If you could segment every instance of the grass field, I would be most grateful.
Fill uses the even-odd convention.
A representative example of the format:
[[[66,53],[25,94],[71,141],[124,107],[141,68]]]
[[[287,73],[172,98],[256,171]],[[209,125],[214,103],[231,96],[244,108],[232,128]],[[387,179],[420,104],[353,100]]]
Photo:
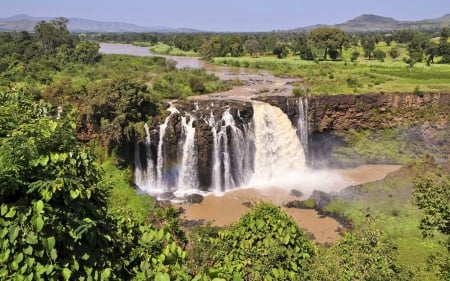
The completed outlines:
[[[156,44],[152,45],[147,42],[134,42],[133,44],[138,46],[149,47],[150,47],[150,51],[155,54],[167,55],[178,56],[195,57],[199,55],[194,51],[184,51],[178,48],[159,42]]]
[[[315,94],[334,94],[392,92],[450,92],[450,64],[433,64],[429,67],[424,63],[416,63],[411,69],[403,60],[407,55],[407,48],[403,45],[393,44],[389,47],[383,42],[375,47],[387,53],[394,47],[398,48],[400,56],[394,60],[388,56],[382,61],[364,58],[364,53],[361,47],[347,49],[343,51],[343,59],[339,61],[305,61],[296,56],[289,56],[283,59],[279,59],[274,56],[250,57],[230,57],[214,58],[213,63],[220,65],[271,70],[276,75],[302,78],[303,84],[299,87],[304,93]],[[350,58],[353,51],[357,51],[361,54],[355,62],[351,62]],[[439,57],[434,60],[439,62]]]

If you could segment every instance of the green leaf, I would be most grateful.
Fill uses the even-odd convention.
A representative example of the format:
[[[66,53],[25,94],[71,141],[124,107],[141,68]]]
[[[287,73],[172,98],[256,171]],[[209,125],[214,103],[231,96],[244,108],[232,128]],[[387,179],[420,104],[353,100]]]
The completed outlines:
[[[158,272],[155,277],[155,281],[170,281],[170,276],[166,273],[164,273]]]
[[[32,220],[33,225],[36,229],[37,232],[40,232],[42,230],[44,223],[44,222],[41,216],[39,215],[35,216],[34,216]]]
[[[34,206],[34,210],[36,214],[41,214],[43,210],[44,206],[44,204],[42,200],[39,200],[35,202]]]
[[[101,280],[107,280],[109,279],[111,274],[111,269],[109,268],[107,268],[103,270],[101,274]]]
[[[26,237],[26,243],[32,245],[34,245],[38,243],[37,237],[35,233],[33,232],[29,232]]]
[[[55,261],[57,258],[57,253],[56,249],[52,249],[50,253],[50,255],[51,259]]]
[[[46,248],[47,251],[51,251],[54,248],[55,244],[55,237],[51,236],[53,237],[50,237],[46,239],[44,239],[43,243],[45,248]]]
[[[4,216],[8,210],[8,206],[6,204],[2,204],[1,209],[1,213],[0,211],[1,216]]]
[[[21,263],[23,259],[23,253],[16,253],[18,254],[14,255],[14,261],[17,263]]]
[[[9,209],[9,212],[4,216],[7,218],[12,218],[14,217],[16,213],[16,209],[13,207]]]
[[[29,246],[23,250],[23,253],[27,255],[32,255],[33,251],[33,248],[30,246]]]
[[[81,192],[77,189],[73,190],[70,190],[70,195],[72,199],[76,199],[79,195],[80,193]]]
[[[59,153],[50,153],[50,160],[53,162],[58,162],[59,158]]]
[[[72,273],[68,268],[64,268],[62,271],[62,273],[64,280],[69,280]]]
[[[38,161],[41,166],[46,166],[48,163],[49,159],[48,155],[43,155],[39,157]]]
[[[9,229],[9,240],[12,244],[15,241],[19,233],[20,228],[18,226],[14,225],[12,225]]]
[[[262,219],[258,219],[256,222],[256,225],[258,229],[262,229],[264,227],[265,223]]]

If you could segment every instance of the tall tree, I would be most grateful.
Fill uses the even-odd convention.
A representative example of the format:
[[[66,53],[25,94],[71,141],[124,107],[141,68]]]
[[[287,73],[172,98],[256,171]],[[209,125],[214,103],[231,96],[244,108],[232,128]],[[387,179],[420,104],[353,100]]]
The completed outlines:
[[[49,22],[45,21],[41,21],[35,26],[34,30],[36,34],[37,38],[40,43],[42,48],[47,52],[54,52],[56,49],[58,47],[65,44],[72,45],[73,43],[67,28],[68,19],[61,17],[52,20]]]
[[[327,27],[323,27],[312,30],[307,36],[309,45],[312,49],[319,51],[325,61],[329,55],[333,59],[337,59],[342,53],[342,48],[347,46],[350,42],[350,38],[341,30],[336,28]]]
[[[368,58],[369,60],[373,57],[373,53],[375,49],[375,38],[371,36],[368,36],[361,39],[361,44],[363,48],[364,52],[364,56]]]

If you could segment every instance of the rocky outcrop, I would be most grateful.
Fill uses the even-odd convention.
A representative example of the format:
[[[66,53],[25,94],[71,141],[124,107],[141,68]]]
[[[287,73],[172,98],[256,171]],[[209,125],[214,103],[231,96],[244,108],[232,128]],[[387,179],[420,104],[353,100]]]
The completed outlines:
[[[445,162],[449,157],[449,144],[450,124],[449,120],[450,104],[450,93],[380,93],[379,94],[320,96],[308,97],[308,104],[309,108],[308,115],[310,140],[308,150],[308,156],[309,164],[316,167],[333,165],[342,166],[339,162],[331,156],[334,149],[346,143],[345,137],[351,129],[358,131],[363,130],[375,131],[393,128],[403,128],[404,141],[412,143],[426,149],[426,153],[430,153]],[[269,96],[257,98],[281,108],[289,117],[293,125],[296,127],[299,113],[298,104],[298,98],[282,96]]]
[[[312,133],[333,130],[366,129],[383,129],[395,127],[408,122],[416,123],[420,122],[433,121],[442,129],[448,124],[450,108],[450,93],[422,93],[424,94],[404,93],[381,93],[377,94],[351,95],[332,95],[314,96],[308,98],[309,106],[309,114],[310,128]],[[269,96],[258,98],[262,101],[267,102],[280,108],[286,113],[294,124],[298,121],[298,115],[297,102],[298,98],[294,97],[278,96]]]

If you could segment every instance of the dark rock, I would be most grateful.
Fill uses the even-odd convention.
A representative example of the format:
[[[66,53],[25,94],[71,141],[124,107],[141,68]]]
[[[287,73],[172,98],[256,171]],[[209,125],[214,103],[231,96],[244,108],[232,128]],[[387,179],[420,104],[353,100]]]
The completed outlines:
[[[201,219],[197,220],[182,220],[181,225],[182,223],[182,226],[188,229],[191,229],[196,227],[201,226],[206,224],[206,221],[204,219]]]
[[[293,201],[288,202],[285,204],[284,205],[285,207],[290,208],[304,209],[305,208],[304,201],[297,200],[293,200]]]
[[[158,195],[158,200],[171,200],[175,198],[174,193],[172,192],[165,192]]]
[[[246,201],[241,204],[245,206],[248,208],[252,208],[253,207],[253,203],[249,201]]]
[[[298,197],[302,197],[303,195],[303,194],[300,190],[294,189],[293,189],[290,191],[290,195],[293,196]]]
[[[333,198],[333,196],[325,192],[317,190],[314,190],[309,199],[313,199],[315,202],[317,210],[318,209],[323,209],[330,203]]]
[[[191,195],[187,195],[186,198],[185,197],[187,203],[192,204],[199,204],[203,201],[204,197],[202,195],[198,194],[189,194]]]

